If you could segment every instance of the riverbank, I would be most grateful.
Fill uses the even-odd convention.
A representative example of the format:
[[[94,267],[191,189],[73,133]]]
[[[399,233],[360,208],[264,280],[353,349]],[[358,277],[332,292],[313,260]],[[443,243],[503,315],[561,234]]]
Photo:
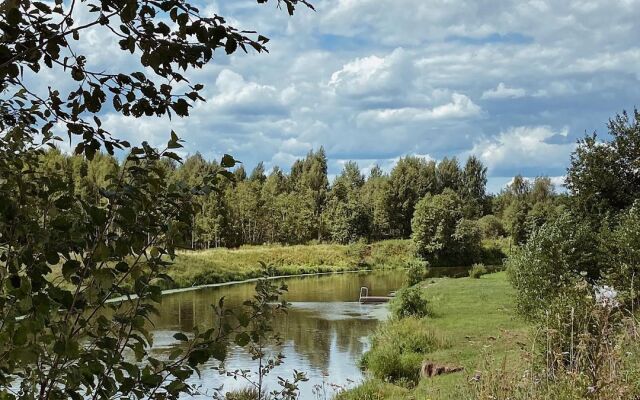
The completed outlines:
[[[403,268],[416,260],[412,242],[408,240],[387,240],[370,244],[356,243],[348,245],[330,244],[315,244],[288,246],[275,245],[253,246],[246,246],[236,249],[219,248],[207,250],[178,252],[175,262],[169,269],[169,274],[174,280],[174,288],[238,281],[264,276],[264,270],[261,266],[261,262],[269,266],[271,275],[291,275],[373,269],[386,269]]]
[[[385,269],[404,268],[417,261],[412,240],[386,240],[369,244],[357,243],[347,245],[331,244],[313,244],[289,246],[274,245],[254,246],[246,246],[236,249],[219,248],[206,250],[178,252],[175,262],[170,268],[168,274],[174,279],[174,283],[169,289],[246,280],[263,276],[265,271],[261,266],[261,261],[269,266],[271,275],[295,275],[330,272],[338,272],[369,269]],[[487,264],[500,264],[500,259],[505,255],[504,242],[485,242],[483,259],[478,261]]]
[[[404,352],[401,346],[417,337],[415,329],[403,329],[404,325],[422,325],[421,331],[428,331],[430,335],[421,335],[430,340],[423,346],[412,342],[415,348],[422,347],[426,351],[415,351],[411,354],[404,353],[398,366],[407,360],[414,363],[411,367],[419,369],[422,360],[428,360],[437,365],[463,367],[464,371],[420,379],[416,385],[400,380],[394,384],[386,382],[382,379],[372,378],[356,388],[339,396],[339,400],[386,399],[447,399],[470,398],[470,381],[478,370],[484,370],[483,364],[491,362],[505,363],[507,369],[523,367],[524,360],[521,345],[527,343],[528,325],[516,317],[512,297],[514,292],[507,279],[505,271],[483,276],[479,279],[466,278],[454,279],[445,278],[429,280],[423,284],[423,291],[433,310],[433,316],[423,318],[418,321],[412,318],[384,324],[379,330],[393,329],[394,338],[388,341],[380,340],[374,346],[373,351],[377,351],[376,346],[391,346],[391,354]],[[386,367],[394,361],[392,356],[385,361]]]

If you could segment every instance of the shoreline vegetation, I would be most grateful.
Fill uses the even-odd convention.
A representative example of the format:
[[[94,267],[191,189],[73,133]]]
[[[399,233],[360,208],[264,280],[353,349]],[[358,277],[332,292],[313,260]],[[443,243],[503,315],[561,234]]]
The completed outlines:
[[[430,315],[420,317],[393,318],[381,324],[373,336],[371,349],[361,360],[370,377],[358,386],[338,395],[336,400],[423,399],[447,399],[472,398],[473,383],[488,362],[501,364],[506,370],[522,370],[527,361],[525,344],[529,341],[530,324],[517,316],[513,300],[515,291],[508,281],[506,271],[483,275],[480,279],[468,278],[433,278],[416,285],[429,303]],[[455,371],[431,377],[420,376],[424,361]]]
[[[261,277],[266,273],[272,276],[291,276],[320,273],[405,268],[418,261],[413,241],[396,239],[370,243],[358,242],[346,245],[336,244],[279,245],[245,246],[236,249],[220,248],[205,250],[179,251],[173,265],[169,266],[168,273],[174,282],[165,289],[175,289],[212,284],[242,281]],[[479,261],[489,265],[500,265],[508,252],[508,240],[489,240],[483,242],[483,251]],[[433,265],[431,267],[445,267],[452,266],[445,263]],[[268,270],[261,266],[261,261],[267,265]]]

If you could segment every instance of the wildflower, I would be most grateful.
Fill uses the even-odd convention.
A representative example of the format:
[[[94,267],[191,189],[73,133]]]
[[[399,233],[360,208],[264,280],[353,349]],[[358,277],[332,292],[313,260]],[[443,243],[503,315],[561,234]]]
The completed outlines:
[[[616,299],[618,292],[613,288],[604,284],[603,286],[597,286],[595,289],[595,300],[597,304],[606,307],[617,307],[619,304]]]

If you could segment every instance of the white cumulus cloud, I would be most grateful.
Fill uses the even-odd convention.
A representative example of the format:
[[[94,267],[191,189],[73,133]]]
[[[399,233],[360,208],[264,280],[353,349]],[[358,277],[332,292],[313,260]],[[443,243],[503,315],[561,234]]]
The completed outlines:
[[[537,175],[543,175],[547,169],[561,169],[567,165],[570,154],[575,147],[575,143],[547,143],[555,135],[568,136],[568,130],[556,132],[547,126],[521,126],[513,127],[501,132],[496,136],[484,138],[476,142],[470,152],[478,156],[487,166],[491,174],[499,176],[512,176],[522,172],[525,176],[530,169],[541,171]]]
[[[455,119],[474,117],[481,114],[481,108],[473,102],[470,98],[463,94],[453,93],[450,102],[431,108],[406,107],[402,108],[375,110],[370,110],[362,112],[358,117],[359,121],[363,123],[369,123],[373,122],[384,123],[391,123],[414,122],[438,120]]]
[[[526,95],[526,91],[521,88],[508,87],[501,81],[496,88],[487,90],[483,92],[481,98],[484,99],[506,99],[510,98],[512,99],[524,97]]]

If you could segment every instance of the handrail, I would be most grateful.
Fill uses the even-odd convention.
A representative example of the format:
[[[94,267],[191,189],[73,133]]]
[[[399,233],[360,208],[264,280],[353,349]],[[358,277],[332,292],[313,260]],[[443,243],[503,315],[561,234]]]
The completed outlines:
[[[363,287],[360,288],[359,301],[360,302],[362,302],[362,298],[364,297],[368,297],[368,288],[363,286]]]

